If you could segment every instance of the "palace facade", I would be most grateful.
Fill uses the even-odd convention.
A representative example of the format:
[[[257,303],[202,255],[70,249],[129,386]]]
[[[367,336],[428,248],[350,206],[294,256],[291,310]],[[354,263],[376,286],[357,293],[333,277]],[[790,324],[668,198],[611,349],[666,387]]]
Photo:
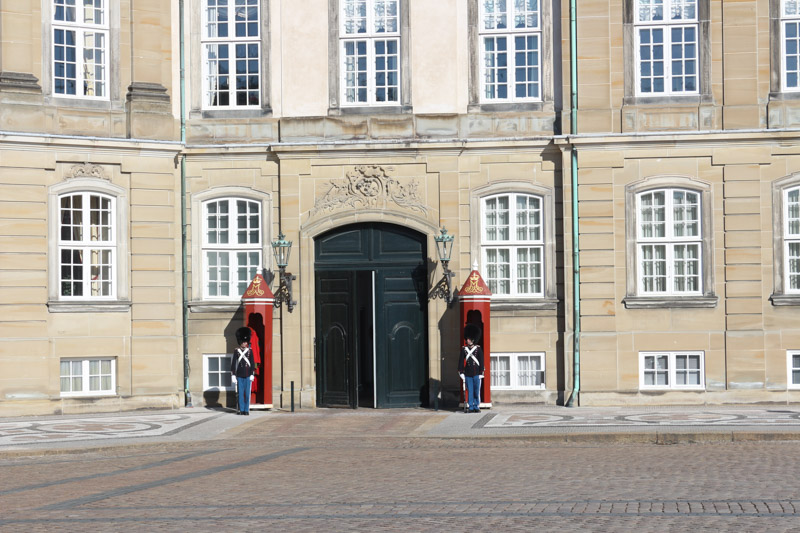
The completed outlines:
[[[792,0],[438,0],[175,0],[30,0],[0,5],[0,416],[226,404],[231,394],[228,367],[236,330],[245,323],[242,295],[257,273],[278,293],[280,278],[272,242],[290,241],[291,298],[265,316],[271,357],[272,406],[392,407],[454,405],[462,388],[456,369],[462,327],[459,304],[431,291],[445,275],[435,240],[443,228],[453,237],[451,292],[460,289],[475,268],[493,294],[486,329],[491,332],[491,402],[598,405],[785,403],[800,400],[800,5]]]

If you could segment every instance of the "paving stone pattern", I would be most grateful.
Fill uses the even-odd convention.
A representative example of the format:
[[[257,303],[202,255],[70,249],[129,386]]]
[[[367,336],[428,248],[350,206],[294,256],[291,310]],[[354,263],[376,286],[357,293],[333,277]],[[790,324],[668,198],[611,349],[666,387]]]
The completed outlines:
[[[528,438],[441,438],[428,436],[455,414],[409,411],[400,413],[316,412],[259,416],[212,439],[179,442],[175,440],[56,454],[0,454],[0,531],[316,531],[688,531],[800,531],[799,441],[659,445],[621,444],[555,444]],[[485,416],[458,415],[472,426]]]

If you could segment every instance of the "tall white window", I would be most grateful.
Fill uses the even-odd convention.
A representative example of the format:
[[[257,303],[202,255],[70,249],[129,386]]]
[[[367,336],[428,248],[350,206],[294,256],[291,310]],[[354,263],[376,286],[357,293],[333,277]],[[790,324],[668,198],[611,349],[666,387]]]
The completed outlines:
[[[214,391],[233,390],[232,379],[230,369],[231,362],[230,355],[226,354],[206,354],[204,357],[204,385],[203,390],[208,391]]]
[[[261,211],[259,202],[240,198],[226,198],[205,202],[203,206],[204,228],[203,233],[204,283],[205,297],[213,299],[239,299],[255,275],[260,270],[262,263]]]
[[[59,196],[59,235],[58,244],[59,292],[61,299],[112,299],[116,297],[116,240],[115,215],[116,203],[114,197],[92,192],[78,192]]]
[[[698,40],[699,32],[697,5],[698,0],[635,0],[634,24],[636,53],[636,95],[641,96],[658,96],[698,94],[699,88]]]
[[[699,193],[680,189],[661,189],[648,191],[637,195],[637,235],[638,291],[640,295],[696,295],[702,292],[702,268],[701,201]]]
[[[55,95],[102,99],[108,99],[108,64],[109,26],[107,8],[105,0],[53,0],[52,42],[53,46],[53,90]]]
[[[482,62],[481,71],[481,101],[489,102],[541,101],[541,51],[542,43],[541,10],[539,0],[482,0],[479,30]]]
[[[640,357],[640,389],[705,389],[704,364],[704,354],[700,352],[641,352]]]
[[[800,90],[800,2],[796,0],[781,0],[781,60],[783,89],[788,92]]]
[[[341,0],[340,28],[342,105],[399,105],[400,99],[400,0]]]
[[[784,247],[784,285],[786,294],[800,294],[800,187],[784,190],[784,225],[783,229]]]
[[[99,358],[97,359],[61,359],[60,364],[60,386],[61,396],[95,396],[116,394],[116,358]]]
[[[491,355],[491,389],[545,389],[544,353],[499,353]]]
[[[494,295],[542,297],[544,289],[544,238],[542,197],[524,194],[502,194],[483,198],[482,203],[482,239],[481,243],[484,279]]]
[[[206,0],[204,4],[204,24],[202,36],[204,86],[203,91],[203,107],[207,109],[259,107],[261,102],[261,50],[260,9],[259,0]]]

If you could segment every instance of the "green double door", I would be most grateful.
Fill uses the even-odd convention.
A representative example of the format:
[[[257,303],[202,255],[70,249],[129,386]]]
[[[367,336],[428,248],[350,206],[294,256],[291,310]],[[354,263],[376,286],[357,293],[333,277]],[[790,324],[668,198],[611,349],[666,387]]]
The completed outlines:
[[[375,223],[347,226],[322,235],[315,240],[316,359],[317,404],[328,407],[375,407],[380,408],[417,406],[427,403],[428,372],[426,239],[424,235],[403,227]]]

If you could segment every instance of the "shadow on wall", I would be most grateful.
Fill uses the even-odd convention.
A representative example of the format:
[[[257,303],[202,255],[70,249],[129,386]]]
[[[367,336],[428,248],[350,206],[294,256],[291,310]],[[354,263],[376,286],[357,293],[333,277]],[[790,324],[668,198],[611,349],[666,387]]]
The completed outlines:
[[[217,408],[221,407],[235,410],[237,407],[237,400],[235,391],[231,390],[205,390],[203,394],[204,405],[209,408]],[[237,346],[236,342],[235,333],[238,328],[242,327],[244,312],[243,306],[240,306],[226,325],[222,332],[225,338],[225,353],[231,355]],[[227,372],[230,368],[224,368],[219,370]]]
[[[441,381],[431,379],[431,391],[433,396],[431,404],[435,407],[448,409],[457,408],[461,398],[461,381],[458,375],[458,367],[459,351],[461,347],[460,330],[460,312],[458,300],[456,298],[443,314],[439,321],[439,328],[441,363]]]

